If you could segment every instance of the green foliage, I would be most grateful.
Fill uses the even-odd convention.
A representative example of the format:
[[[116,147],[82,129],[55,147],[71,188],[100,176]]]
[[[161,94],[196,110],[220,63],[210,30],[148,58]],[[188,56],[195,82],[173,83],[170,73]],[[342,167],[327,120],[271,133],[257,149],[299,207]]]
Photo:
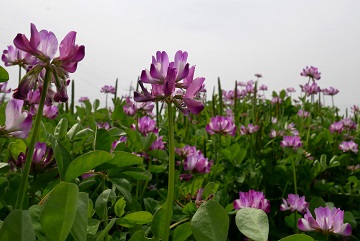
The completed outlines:
[[[241,208],[241,209],[237,211],[236,218],[235,217],[236,223],[236,225],[240,231],[241,232],[247,237],[252,240],[261,241],[266,241],[268,240],[269,230],[269,225],[268,218],[266,214],[263,210],[254,208]]]
[[[3,82],[5,82],[9,80],[9,75],[7,71],[1,66],[0,67],[0,83]]]
[[[226,241],[229,227],[229,218],[227,213],[223,207],[215,201],[211,200],[201,205],[192,218],[191,223],[192,230],[193,234],[197,241]]]

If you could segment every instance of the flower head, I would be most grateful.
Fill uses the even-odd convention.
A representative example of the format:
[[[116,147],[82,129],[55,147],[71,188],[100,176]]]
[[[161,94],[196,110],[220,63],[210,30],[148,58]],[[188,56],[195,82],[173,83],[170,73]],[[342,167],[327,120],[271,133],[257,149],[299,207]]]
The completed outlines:
[[[283,136],[283,141],[280,142],[280,146],[285,147],[289,147],[295,149],[296,149],[303,146],[303,144],[300,137],[298,136]]]
[[[25,139],[28,135],[30,131],[32,124],[32,115],[25,111],[23,113],[22,109],[24,102],[23,100],[11,99],[8,103],[5,110],[6,121],[5,122],[5,127],[0,127],[0,132],[4,132],[10,136]]]
[[[82,102],[89,101],[89,98],[85,96],[86,97],[79,97],[81,98],[77,101]]]
[[[310,96],[316,94],[317,94],[321,91],[320,87],[315,83],[317,82],[313,82],[311,85],[308,83],[307,83],[304,85],[300,85],[302,91],[305,92],[306,96]]]
[[[204,77],[194,78],[195,66],[189,67],[189,63],[187,61],[188,54],[179,50],[175,55],[174,61],[170,63],[167,53],[158,51],[152,59],[152,63],[149,70],[143,70],[140,77],[139,84],[142,90],[142,93],[134,92],[134,100],[138,102],[164,101],[170,103],[172,103],[186,115],[190,113],[197,114],[201,112],[204,108],[203,104],[200,100],[200,92],[203,88]],[[144,86],[144,83],[151,84],[152,88],[150,93]]]
[[[350,236],[352,232],[351,225],[347,223],[343,224],[344,218],[344,211],[340,210],[339,208],[335,208],[331,209],[328,207],[318,207],[320,208],[315,208],[314,212],[317,219],[314,219],[310,211],[306,208],[306,213],[303,218],[298,219],[298,228],[303,231],[317,231],[321,232],[328,233],[328,232],[344,236]]]
[[[193,154],[188,156],[187,157],[184,161],[184,169],[185,171],[189,171],[193,173],[201,173],[206,174],[204,173],[209,173],[212,165],[213,164],[210,160],[209,162],[207,157],[206,159],[203,154],[198,152],[198,153]]]
[[[299,74],[302,76],[308,77],[314,80],[319,80],[321,78],[321,74],[322,73],[318,72],[318,68],[311,66],[310,67],[306,66],[305,70],[304,68],[303,71]]]
[[[235,135],[236,131],[236,127],[232,119],[228,117],[220,116],[215,116],[210,119],[210,123],[206,125],[206,130],[209,134],[214,135],[212,134],[231,135]]]
[[[19,65],[20,66],[25,68],[25,69],[29,66],[35,65],[37,61],[36,61],[35,57],[34,57],[27,53],[13,46],[8,46],[7,50],[4,50],[2,56],[2,62],[3,60],[5,66]]]
[[[102,87],[100,91],[100,92],[105,93],[115,94],[115,88],[112,86],[106,85]]]
[[[304,213],[306,209],[309,205],[309,203],[305,201],[305,196],[300,197],[298,194],[288,194],[288,198],[286,199],[282,198],[283,203],[281,204],[280,209],[282,211],[290,210],[292,212],[296,211],[296,210],[301,213]]]
[[[131,128],[135,130],[136,128],[142,135],[146,136],[149,133],[158,133],[158,130],[156,126],[156,121],[150,117],[149,116],[145,116],[138,119],[137,129],[135,125],[132,125]]]
[[[248,127],[246,127],[242,125],[240,129],[240,134],[242,135],[251,134],[257,132],[259,130],[259,126],[258,125],[248,124]]]
[[[6,94],[11,92],[11,88],[7,89],[7,86],[8,82],[3,82],[5,83],[0,83],[0,93],[5,93]]]
[[[268,213],[270,212],[270,204],[268,200],[264,196],[263,192],[259,192],[254,190],[250,190],[247,192],[239,192],[239,196],[240,198],[235,200],[234,203],[234,208],[237,209],[245,208],[247,207],[260,209]]]
[[[328,88],[323,89],[323,93],[326,95],[328,95],[332,96],[337,94],[338,92],[339,94],[339,90],[333,87],[329,87],[331,88],[326,89]]]
[[[18,87],[14,93],[14,98],[21,99],[26,99],[28,92],[33,89],[35,85],[42,86],[42,81],[44,81],[45,71],[51,71],[49,77],[55,85],[57,90],[53,97],[55,102],[56,101],[66,102],[68,98],[66,89],[68,73],[72,73],[76,71],[78,62],[84,58],[85,54],[85,48],[83,45],[79,46],[75,44],[76,32],[73,31],[69,32],[61,42],[59,48],[60,56],[55,57],[58,47],[58,40],[53,32],[45,30],[38,31],[35,25],[31,23],[31,35],[30,40],[23,34],[18,34],[14,40],[14,45],[20,50],[35,58],[36,62],[32,68],[27,73],[20,82]]]
[[[340,134],[344,129],[344,125],[342,121],[337,121],[339,122],[335,122],[330,125],[329,129],[331,133],[336,133]]]
[[[343,151],[343,152],[347,152],[351,151],[355,153],[358,153],[358,144],[351,140],[352,141],[344,141],[339,144],[339,149]]]

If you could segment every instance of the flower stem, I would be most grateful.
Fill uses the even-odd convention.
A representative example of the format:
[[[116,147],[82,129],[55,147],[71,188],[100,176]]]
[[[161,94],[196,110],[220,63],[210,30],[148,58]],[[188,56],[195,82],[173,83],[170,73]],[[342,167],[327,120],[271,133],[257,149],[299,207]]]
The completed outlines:
[[[297,183],[296,172],[295,163],[295,159],[294,157],[290,157],[292,158],[293,174],[294,183],[294,187],[295,191],[294,189],[295,194],[297,194]]]
[[[36,116],[35,123],[33,127],[33,131],[31,139],[28,148],[28,153],[27,153],[21,181],[18,196],[16,202],[15,209],[21,209],[23,205],[24,198],[27,192],[28,182],[28,178],[32,162],[35,145],[40,131],[40,127],[42,116],[44,105],[48,87],[51,80],[51,75],[52,73],[50,69],[46,68],[46,72],[44,81],[41,93],[40,102],[38,107],[38,111]]]
[[[169,239],[169,230],[172,214],[172,210],[174,198],[175,166],[175,162],[174,141],[174,126],[173,111],[172,104],[170,101],[168,104],[168,139],[169,157],[169,161],[168,182],[168,190],[166,204],[165,222],[164,229],[164,237],[163,241],[168,241]]]

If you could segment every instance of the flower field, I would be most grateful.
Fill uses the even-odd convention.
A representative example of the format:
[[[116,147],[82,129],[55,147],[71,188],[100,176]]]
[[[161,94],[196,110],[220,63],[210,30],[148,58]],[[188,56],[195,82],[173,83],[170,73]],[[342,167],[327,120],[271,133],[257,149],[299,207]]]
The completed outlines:
[[[285,88],[279,92],[268,92],[268,86],[261,84],[262,74],[255,74],[254,80],[234,82],[233,89],[222,89],[220,78],[215,89],[206,87],[206,77],[196,77],[195,66],[187,62],[188,52],[178,50],[173,59],[164,51],[158,51],[151,59],[150,67],[141,71],[136,91],[130,96],[118,96],[118,90],[129,87],[108,83],[99,92],[99,99],[92,100],[85,96],[76,99],[76,80],[69,81],[69,73],[75,73],[78,64],[85,56],[85,46],[75,44],[76,32],[69,32],[59,44],[55,34],[46,30],[38,31],[35,25],[31,24],[31,38],[21,33],[16,36],[13,44],[3,51],[2,60],[6,68],[19,68],[19,79],[10,79],[6,69],[0,66],[0,241],[22,240],[77,241],[93,240],[122,241],[171,240],[224,241],[251,240],[255,241],[278,240],[286,241],[339,240],[360,240],[360,232],[357,226],[360,220],[360,160],[358,155],[360,107],[355,103],[350,110],[340,115],[334,99],[339,90],[321,83],[321,74],[316,67],[308,66],[293,75],[303,75],[304,85]],[[13,91],[7,87],[8,81],[20,83]],[[105,96],[105,103],[99,102]]]

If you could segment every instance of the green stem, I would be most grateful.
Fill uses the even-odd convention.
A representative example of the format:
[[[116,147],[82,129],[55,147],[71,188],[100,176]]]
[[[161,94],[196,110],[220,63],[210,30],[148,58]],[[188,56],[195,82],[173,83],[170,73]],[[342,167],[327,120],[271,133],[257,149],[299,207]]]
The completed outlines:
[[[46,95],[49,84],[51,81],[51,75],[52,73],[50,69],[46,68],[46,72],[44,81],[41,93],[40,102],[38,107],[38,111],[36,116],[35,123],[33,127],[33,131],[31,139],[28,148],[28,152],[26,157],[25,164],[23,170],[21,182],[20,184],[18,196],[16,202],[15,209],[21,209],[23,205],[24,198],[27,192],[28,180],[28,178],[30,170],[34,152],[35,145],[40,131],[40,127],[42,116],[45,100]]]
[[[295,163],[295,159],[294,157],[290,157],[292,158],[293,174],[294,184],[295,194],[297,194],[297,183],[296,172]]]
[[[21,80],[21,72],[22,66],[19,65],[19,84]]]
[[[174,123],[173,114],[172,103],[168,101],[168,131],[169,129],[168,137],[169,155],[168,188],[167,198],[166,203],[165,224],[163,228],[164,228],[164,237],[163,241],[168,241],[169,239],[169,230],[172,214],[172,210],[174,199],[174,195],[175,163],[174,141]]]
[[[219,151],[221,143],[221,136],[218,134],[215,135],[214,148],[215,153],[214,168],[214,172],[212,176],[212,180],[215,181],[216,179],[218,169],[219,161]]]

